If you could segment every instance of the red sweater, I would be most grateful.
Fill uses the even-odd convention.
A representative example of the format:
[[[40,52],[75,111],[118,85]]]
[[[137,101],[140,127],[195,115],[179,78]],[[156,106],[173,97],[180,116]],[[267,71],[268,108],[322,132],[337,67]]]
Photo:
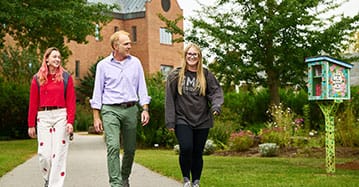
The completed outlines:
[[[48,75],[48,82],[40,86],[40,94],[37,82],[35,78],[32,79],[30,90],[29,106],[28,115],[28,127],[36,127],[36,118],[39,107],[54,106],[62,107],[66,108],[67,112],[67,123],[72,124],[74,123],[76,108],[76,101],[75,90],[73,80],[71,76],[69,76],[66,93],[66,100],[64,94],[64,82],[56,82],[50,78],[51,75]]]

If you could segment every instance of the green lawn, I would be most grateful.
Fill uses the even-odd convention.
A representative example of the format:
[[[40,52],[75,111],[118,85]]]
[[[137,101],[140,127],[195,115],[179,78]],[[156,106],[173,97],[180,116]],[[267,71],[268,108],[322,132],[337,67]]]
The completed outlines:
[[[359,170],[352,170],[336,169],[335,175],[327,175],[325,168],[325,158],[284,158],[274,157],[270,158],[258,157],[248,157],[212,156],[204,156],[205,164],[201,181],[201,185],[205,187],[238,187],[236,186],[275,187],[294,187],[298,186],[313,187],[350,187],[359,186]],[[138,163],[157,172],[175,179],[181,181],[182,179],[178,163],[178,156],[171,150],[166,150],[155,149],[151,150],[137,150],[135,160]],[[35,154],[36,154],[37,144],[35,139],[31,140],[0,141],[0,177],[4,174],[25,161]],[[335,162],[342,163],[359,159],[359,158],[337,158]]]
[[[350,170],[336,169],[335,175],[327,175],[325,168],[325,158],[320,159],[316,158],[284,158],[274,157],[270,158],[258,157],[240,157],[204,156],[204,169],[202,174],[201,185],[206,187],[237,186],[265,186],[286,187],[290,186],[329,187],[346,187],[359,186],[359,170]],[[173,151],[169,150],[138,150],[136,153],[135,161],[140,164],[164,175],[169,176],[177,180],[182,180],[178,163],[178,155],[175,155]],[[341,163],[353,160],[354,159],[337,159],[336,162]]]
[[[37,150],[37,143],[36,139],[33,139],[29,140],[24,140],[4,141],[0,141],[0,177],[4,175],[6,173],[10,171],[18,165],[24,162],[36,154]]]

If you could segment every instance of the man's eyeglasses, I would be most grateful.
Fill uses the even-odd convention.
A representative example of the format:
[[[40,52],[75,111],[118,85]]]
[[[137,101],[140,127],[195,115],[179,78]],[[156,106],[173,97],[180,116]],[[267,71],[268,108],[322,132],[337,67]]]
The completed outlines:
[[[198,53],[186,53],[187,56],[196,57],[198,57]]]

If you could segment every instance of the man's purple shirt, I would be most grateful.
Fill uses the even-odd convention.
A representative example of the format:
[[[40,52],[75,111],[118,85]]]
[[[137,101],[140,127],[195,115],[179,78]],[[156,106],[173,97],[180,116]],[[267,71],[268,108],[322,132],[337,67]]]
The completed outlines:
[[[118,62],[113,58],[112,52],[109,56],[99,62],[96,68],[96,76],[93,93],[93,96],[90,102],[92,108],[100,110],[103,104],[118,104],[126,102],[131,102],[136,101],[142,106],[150,103],[151,97],[148,96],[147,88],[145,80],[144,73],[140,60],[136,57],[129,55],[124,61]]]

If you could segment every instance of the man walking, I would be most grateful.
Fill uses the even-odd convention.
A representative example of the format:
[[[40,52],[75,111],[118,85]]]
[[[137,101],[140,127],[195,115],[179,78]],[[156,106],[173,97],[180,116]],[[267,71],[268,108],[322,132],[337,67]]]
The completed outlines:
[[[136,130],[138,119],[138,110],[137,103],[142,107],[141,118],[141,122],[143,126],[147,125],[149,121],[149,104],[151,99],[148,95],[143,69],[140,61],[137,57],[130,55],[129,51],[131,48],[131,41],[127,32],[121,30],[113,34],[110,39],[112,49],[112,53],[107,57],[99,62],[96,69],[96,74],[94,86],[93,96],[90,101],[93,111],[94,125],[96,132],[100,132],[105,131],[106,144],[107,148],[107,163],[110,187],[129,187],[129,176],[130,176],[136,148]],[[122,135],[124,154],[121,163],[119,158],[120,144],[120,134]]]

